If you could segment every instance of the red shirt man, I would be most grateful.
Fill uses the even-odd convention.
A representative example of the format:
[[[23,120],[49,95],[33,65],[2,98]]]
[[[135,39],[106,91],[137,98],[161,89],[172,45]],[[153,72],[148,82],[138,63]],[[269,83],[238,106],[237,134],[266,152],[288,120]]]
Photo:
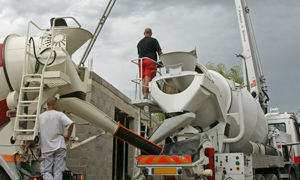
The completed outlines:
[[[144,58],[143,60],[139,62],[139,70],[142,75],[143,82],[143,86],[142,90],[144,97],[144,99],[148,99],[149,90],[148,85],[151,80],[155,77],[156,73],[156,68],[157,54],[161,56],[162,52],[160,46],[157,40],[156,39],[151,37],[152,35],[152,31],[150,28],[146,28],[144,32],[144,38],[140,40],[137,46],[139,57],[140,58]],[[141,72],[142,69],[142,74]]]

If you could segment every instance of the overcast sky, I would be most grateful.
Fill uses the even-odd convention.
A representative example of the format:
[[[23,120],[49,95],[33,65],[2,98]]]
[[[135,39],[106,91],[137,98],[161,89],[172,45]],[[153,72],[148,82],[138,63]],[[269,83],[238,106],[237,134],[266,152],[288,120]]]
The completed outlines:
[[[190,51],[196,47],[198,55],[198,62],[204,64],[208,62],[223,63],[229,67],[235,65],[241,66],[241,60],[233,55],[242,52],[242,47],[235,9],[234,0],[124,0],[118,0],[100,34],[90,55],[94,59],[93,70],[129,97],[133,99],[135,87],[130,80],[136,77],[138,68],[129,61],[137,57],[136,44],[143,36],[144,27],[151,27],[153,31],[153,36],[159,40],[163,52],[182,51]],[[247,3],[250,9],[251,17],[262,64],[263,71],[266,77],[270,99],[270,106],[279,108],[283,111],[297,111],[300,107],[300,19],[300,0],[248,0]],[[0,11],[0,36],[4,37],[10,34],[25,35],[28,21],[32,20],[41,27],[48,27],[50,17],[73,16],[81,23],[82,27],[93,33],[108,1],[108,0],[27,0],[0,0],[2,7]],[[81,48],[73,57],[77,63],[85,48]]]

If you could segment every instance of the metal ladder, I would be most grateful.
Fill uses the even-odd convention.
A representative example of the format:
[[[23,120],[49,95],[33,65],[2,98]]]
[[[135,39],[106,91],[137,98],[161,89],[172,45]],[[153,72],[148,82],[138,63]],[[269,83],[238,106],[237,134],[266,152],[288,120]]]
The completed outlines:
[[[40,114],[42,94],[43,94],[43,74],[27,74],[22,76],[22,82],[20,90],[19,99],[17,107],[17,111],[14,129],[14,133],[13,138],[15,140],[34,140],[38,133],[38,118]],[[32,94],[30,93],[38,93],[38,95],[36,99],[28,99],[28,94]],[[36,111],[32,114],[29,113],[30,108],[34,108]],[[30,84],[37,84],[33,86],[26,86],[30,83],[28,82],[35,82]]]
[[[42,105],[42,99],[44,87],[44,75],[47,68],[47,65],[53,52],[53,38],[51,42],[51,51],[40,74],[36,74],[28,73],[29,63],[29,56],[32,55],[30,49],[30,42],[28,38],[29,36],[29,28],[31,24],[38,28],[40,30],[45,30],[38,27],[37,25],[30,21],[28,24],[26,39],[25,54],[25,60],[23,70],[23,74],[22,78],[21,83],[17,108],[16,116],[13,135],[11,141],[13,144],[17,140],[35,140],[36,137],[38,137],[38,121]],[[54,28],[52,28],[51,37],[53,37]]]

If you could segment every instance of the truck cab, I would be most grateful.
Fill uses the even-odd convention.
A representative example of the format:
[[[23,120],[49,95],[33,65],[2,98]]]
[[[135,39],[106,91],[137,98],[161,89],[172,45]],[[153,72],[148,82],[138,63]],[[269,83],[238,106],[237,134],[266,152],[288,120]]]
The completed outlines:
[[[271,108],[269,113],[265,115],[267,119],[269,130],[276,129],[277,131],[276,144],[277,144],[276,148],[280,150],[282,147],[283,149],[282,144],[288,144],[287,148],[292,148],[292,150],[293,154],[289,154],[294,156],[294,161],[299,163],[300,161],[300,145],[296,144],[299,142],[299,126],[297,120],[297,119],[294,113],[289,113],[287,112],[281,113],[278,108]]]

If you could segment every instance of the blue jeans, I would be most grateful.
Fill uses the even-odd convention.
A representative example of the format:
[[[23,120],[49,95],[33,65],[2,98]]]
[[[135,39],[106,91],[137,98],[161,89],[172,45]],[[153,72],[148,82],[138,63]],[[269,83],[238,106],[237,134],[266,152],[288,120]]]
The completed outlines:
[[[66,163],[66,149],[61,148],[57,150],[51,152],[43,153],[42,154],[40,165],[41,174],[42,174],[44,180],[62,180],[62,174],[65,169]]]

